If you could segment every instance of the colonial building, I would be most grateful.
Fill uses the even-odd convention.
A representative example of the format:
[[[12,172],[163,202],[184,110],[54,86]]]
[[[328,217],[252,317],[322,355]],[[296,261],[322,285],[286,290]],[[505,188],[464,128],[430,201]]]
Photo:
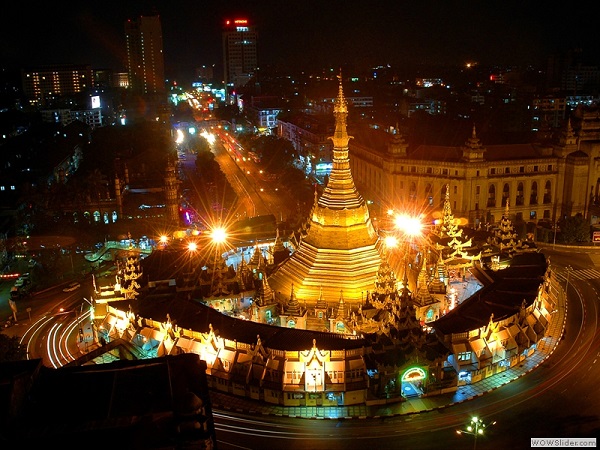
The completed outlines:
[[[350,142],[349,151],[351,155],[350,164],[357,186],[365,197],[380,205],[385,211],[388,207],[417,209],[427,213],[442,210],[447,188],[452,198],[452,209],[456,217],[462,218],[473,227],[499,222],[507,202],[511,205],[514,221],[536,223],[541,220],[556,222],[560,217],[581,214],[593,223],[597,221],[596,205],[600,191],[600,120],[599,111],[582,111],[579,117],[574,117],[557,141],[551,144],[534,144],[487,145],[478,138],[475,126],[463,146],[457,147],[422,144],[412,149],[398,132],[389,136],[387,148],[371,146],[366,140]]]

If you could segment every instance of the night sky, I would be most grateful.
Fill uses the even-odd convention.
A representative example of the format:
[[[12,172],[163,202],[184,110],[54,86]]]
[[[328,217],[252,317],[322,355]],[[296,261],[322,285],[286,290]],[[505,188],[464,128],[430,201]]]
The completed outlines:
[[[125,69],[124,21],[149,10],[152,5],[161,17],[167,78],[190,77],[194,68],[203,65],[222,66],[221,28],[224,18],[245,16],[257,25],[259,33],[259,60],[261,65],[279,64],[285,67],[310,69],[324,67],[392,65],[431,64],[460,64],[471,59],[485,65],[531,65],[543,67],[548,55],[579,47],[590,64],[600,64],[600,42],[596,20],[585,2],[566,2],[558,7],[547,1],[396,0],[342,1],[249,0],[245,1],[218,0],[151,1],[129,0],[99,2],[81,1],[44,2],[23,12],[4,14],[0,18],[0,63],[3,67],[16,68],[56,63],[87,63],[96,68]]]

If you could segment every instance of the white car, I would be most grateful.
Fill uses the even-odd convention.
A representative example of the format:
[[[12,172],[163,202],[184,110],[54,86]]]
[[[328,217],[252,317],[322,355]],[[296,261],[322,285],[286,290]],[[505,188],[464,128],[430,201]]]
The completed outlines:
[[[63,292],[71,292],[76,290],[80,288],[81,287],[80,283],[76,282],[72,282],[64,288],[63,287]]]

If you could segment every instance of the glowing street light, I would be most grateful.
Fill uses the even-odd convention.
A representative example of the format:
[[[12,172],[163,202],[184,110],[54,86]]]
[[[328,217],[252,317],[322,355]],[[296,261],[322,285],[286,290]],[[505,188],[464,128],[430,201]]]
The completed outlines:
[[[473,449],[476,450],[478,436],[482,436],[487,426],[482,419],[475,416],[471,418],[471,421],[467,425],[466,429],[460,430],[456,430],[457,435],[468,434],[474,436],[474,444]],[[493,421],[489,426],[493,425],[497,422]]]
[[[398,247],[399,243],[398,238],[395,236],[391,235],[387,235],[384,239],[385,247],[386,249],[390,249]]]
[[[223,243],[227,241],[228,235],[226,229],[221,227],[216,227],[211,230],[210,236],[214,244],[219,244]]]
[[[161,235],[159,238],[159,242],[160,244],[163,248],[166,247],[166,246],[168,242],[168,237],[165,235]]]
[[[408,214],[397,214],[394,219],[394,223],[396,228],[407,236],[413,238],[421,235],[423,230],[423,225],[420,217],[407,215]]]

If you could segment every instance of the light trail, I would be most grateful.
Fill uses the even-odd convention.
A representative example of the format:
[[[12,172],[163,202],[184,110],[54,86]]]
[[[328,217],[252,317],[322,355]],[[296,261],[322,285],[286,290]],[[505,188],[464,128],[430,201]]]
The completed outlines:
[[[34,342],[33,338],[39,331],[41,329],[55,317],[51,316],[43,316],[30,326],[23,335],[20,340],[20,344],[22,345],[26,342],[27,359],[32,359],[32,343]]]

